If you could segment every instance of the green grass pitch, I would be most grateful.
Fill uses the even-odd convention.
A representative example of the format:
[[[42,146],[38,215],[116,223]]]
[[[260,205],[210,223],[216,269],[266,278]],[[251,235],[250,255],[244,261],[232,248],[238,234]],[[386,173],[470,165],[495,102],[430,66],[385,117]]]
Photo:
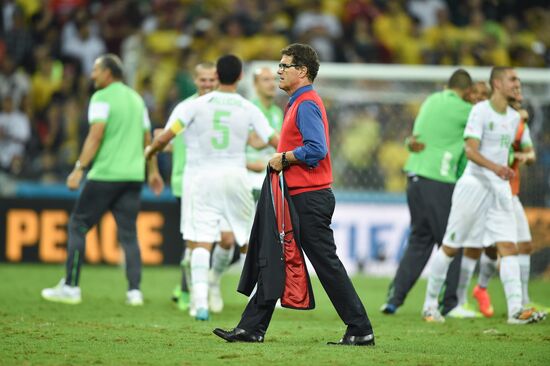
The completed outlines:
[[[325,342],[339,340],[345,329],[317,280],[313,280],[317,306],[313,311],[277,309],[264,344],[228,344],[212,334],[214,327],[232,328],[237,323],[247,299],[235,291],[239,274],[229,274],[222,281],[226,307],[222,314],[214,315],[209,322],[198,322],[178,310],[169,299],[172,289],[179,279],[179,269],[175,267],[144,267],[142,286],[146,302],[144,307],[132,308],[125,305],[126,282],[122,268],[103,266],[84,266],[82,274],[83,303],[79,305],[65,305],[46,302],[40,298],[40,289],[55,285],[64,273],[61,266],[0,264],[0,365],[208,365],[225,364],[248,365],[470,365],[550,365],[550,318],[536,325],[506,325],[505,302],[501,284],[495,278],[490,286],[496,313],[492,319],[448,320],[443,324],[428,324],[421,321],[420,310],[424,295],[425,281],[419,281],[404,305],[395,316],[382,315],[378,310],[384,299],[389,279],[356,276],[353,280],[372,320],[376,337],[376,347],[349,347],[327,346]],[[534,279],[529,288],[534,301],[550,305],[550,282]]]

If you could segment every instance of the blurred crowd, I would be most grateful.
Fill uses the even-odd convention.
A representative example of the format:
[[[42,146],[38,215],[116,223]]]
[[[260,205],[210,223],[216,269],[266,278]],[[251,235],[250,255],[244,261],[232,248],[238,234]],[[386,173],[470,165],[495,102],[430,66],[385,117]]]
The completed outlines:
[[[93,90],[89,77],[95,58],[108,51],[121,56],[125,67],[126,81],[143,95],[155,127],[162,126],[174,104],[195,92],[190,71],[198,61],[214,61],[222,54],[233,53],[245,60],[279,60],[281,48],[293,41],[309,43],[316,48],[323,62],[388,63],[448,65],[507,65],[527,67],[550,67],[550,5],[544,0],[466,0],[462,1],[428,0],[172,0],[2,0],[0,19],[0,171],[14,177],[47,182],[63,181],[76,160],[87,129],[87,103]],[[401,141],[410,128],[373,123],[372,112],[366,109],[344,123],[358,134],[348,134],[345,150],[339,153],[358,174],[371,168],[382,178],[367,188],[397,191],[402,188],[392,176],[403,164],[395,155],[405,156],[401,143],[380,144],[378,140]],[[380,167],[369,160],[371,146],[384,146],[378,153],[386,163]],[[373,144],[352,140],[364,133],[373,138]],[[396,111],[377,110],[379,120],[384,120],[383,114]],[[359,154],[367,158],[349,161]],[[349,184],[355,186],[354,177]]]

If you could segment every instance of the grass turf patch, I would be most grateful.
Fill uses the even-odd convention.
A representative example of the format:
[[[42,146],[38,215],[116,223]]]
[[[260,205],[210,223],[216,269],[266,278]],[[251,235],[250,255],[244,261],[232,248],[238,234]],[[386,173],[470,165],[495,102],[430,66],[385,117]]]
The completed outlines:
[[[68,305],[46,302],[40,298],[41,288],[54,286],[63,274],[62,266],[17,264],[0,264],[0,365],[92,364],[143,365],[190,365],[236,363],[240,365],[285,364],[302,365],[514,365],[550,365],[550,319],[537,324],[520,326],[506,325],[506,308],[502,287],[497,279],[489,284],[496,315],[490,319],[449,319],[443,324],[430,324],[422,322],[420,314],[425,288],[425,281],[420,281],[411,292],[405,305],[393,316],[381,314],[378,309],[384,301],[389,279],[357,276],[353,280],[372,321],[376,338],[376,347],[349,347],[327,346],[326,341],[337,341],[345,331],[345,326],[340,320],[318,281],[313,279],[317,306],[314,311],[276,310],[264,344],[228,344],[211,333],[214,327],[233,328],[238,321],[248,299],[235,292],[238,274],[228,274],[221,282],[226,305],[222,314],[214,314],[209,322],[198,322],[179,310],[170,300],[172,289],[179,281],[179,267],[144,267],[142,287],[145,298],[145,307],[130,307],[125,304],[126,282],[122,268],[107,266],[84,266],[82,274],[82,305]],[[534,301],[550,305],[550,287],[548,282],[533,280],[529,287]]]

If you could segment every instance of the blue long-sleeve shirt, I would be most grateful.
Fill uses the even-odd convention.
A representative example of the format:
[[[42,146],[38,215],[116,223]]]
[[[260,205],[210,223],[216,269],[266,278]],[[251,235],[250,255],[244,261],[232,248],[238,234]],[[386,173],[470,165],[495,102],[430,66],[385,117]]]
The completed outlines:
[[[320,160],[324,159],[328,151],[321,111],[317,105],[312,101],[304,101],[299,106],[297,111],[296,120],[297,127],[302,135],[303,145],[293,150],[293,153],[296,158],[311,167],[316,167]],[[305,92],[313,89],[312,85],[308,85],[300,88],[293,93],[289,100],[290,107],[298,97]]]

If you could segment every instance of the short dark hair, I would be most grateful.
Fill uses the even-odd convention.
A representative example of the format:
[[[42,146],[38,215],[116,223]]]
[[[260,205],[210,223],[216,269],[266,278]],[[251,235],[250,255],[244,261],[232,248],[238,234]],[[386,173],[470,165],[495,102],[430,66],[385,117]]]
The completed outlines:
[[[308,79],[312,82],[314,81],[317,75],[320,65],[318,56],[315,50],[310,46],[306,44],[295,43],[286,47],[281,50],[281,55],[292,56],[293,63],[298,65],[307,67],[307,73]]]
[[[509,66],[498,66],[492,68],[489,81],[491,89],[494,90],[494,83],[493,85],[494,80],[499,79],[500,79],[507,70],[511,70],[513,68]]]
[[[100,63],[102,68],[107,69],[111,72],[112,77],[119,80],[123,79],[123,65],[121,59],[117,55],[109,53],[104,55],[100,56]]]
[[[451,76],[448,82],[448,88],[454,89],[465,90],[472,87],[473,83],[472,79],[469,73],[463,69],[457,69]]]
[[[236,55],[229,54],[221,57],[217,60],[216,67],[218,77],[220,84],[227,85],[234,84],[238,79],[242,72],[242,62]]]

